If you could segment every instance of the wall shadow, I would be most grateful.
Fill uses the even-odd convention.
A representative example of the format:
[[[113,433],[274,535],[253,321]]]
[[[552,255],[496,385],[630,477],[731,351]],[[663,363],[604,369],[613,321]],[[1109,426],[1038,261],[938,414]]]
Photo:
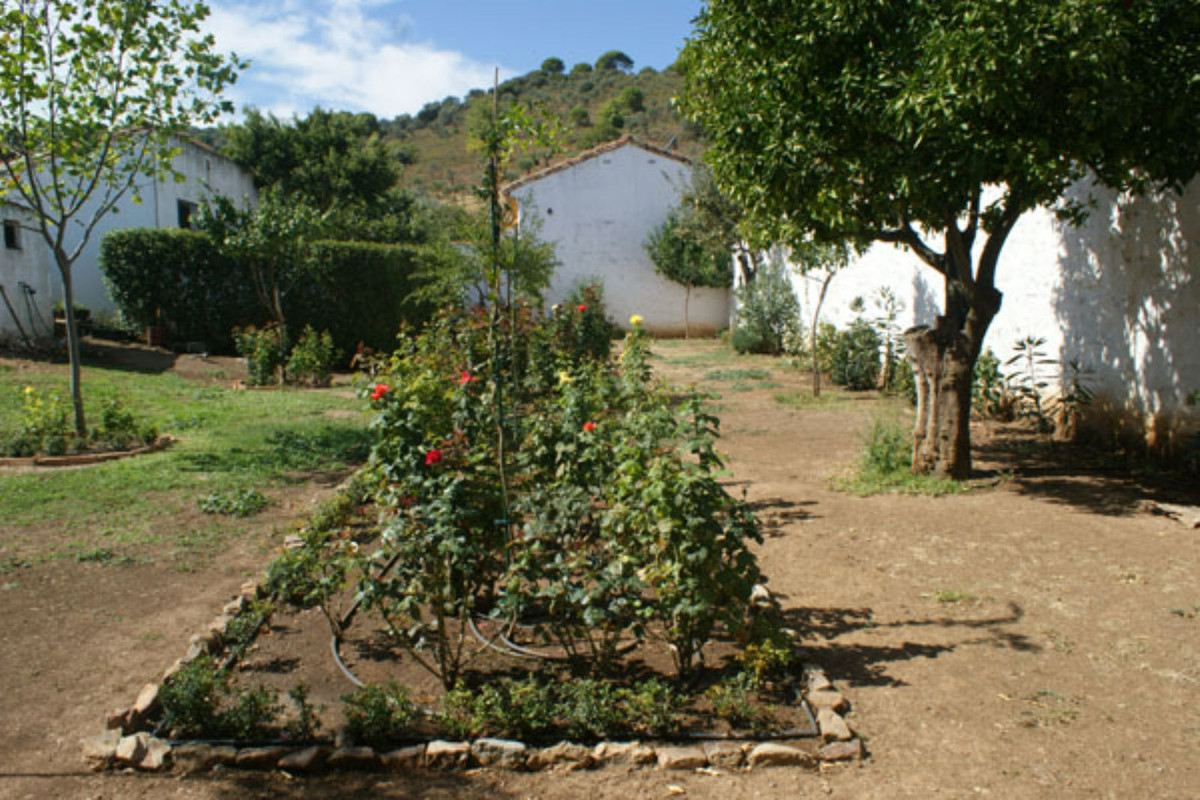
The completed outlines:
[[[1183,407],[1188,392],[1200,388],[1200,256],[1200,181],[1194,181],[1181,196],[1172,192],[1135,198],[1124,197],[1090,181],[1079,182],[1066,193],[1066,199],[1088,205],[1092,212],[1080,228],[1057,222],[1061,244],[1058,262],[1061,280],[1054,293],[1054,309],[1063,331],[1062,361],[1075,359],[1094,370],[1093,383],[1115,403],[1146,415]]]

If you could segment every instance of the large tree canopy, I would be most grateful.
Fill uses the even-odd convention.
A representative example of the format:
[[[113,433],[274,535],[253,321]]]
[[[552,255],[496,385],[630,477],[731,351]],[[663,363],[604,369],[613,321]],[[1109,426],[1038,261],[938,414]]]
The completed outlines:
[[[1021,213],[1060,202],[1066,188],[1089,171],[1109,186],[1136,191],[1161,187],[1180,189],[1200,166],[1200,4],[1192,0],[919,0],[901,3],[876,0],[709,0],[680,59],[688,77],[680,105],[713,141],[708,156],[719,185],[741,205],[755,225],[786,240],[806,236],[825,241],[886,241],[906,246],[946,279],[946,313],[929,332],[910,341],[929,396],[919,410],[913,467],[960,477],[969,472],[969,373],[1002,298],[995,283],[998,255]],[[1077,219],[1086,208],[1059,206]]]
[[[228,127],[225,152],[254,175],[259,188],[273,187],[286,195],[298,194],[318,209],[327,210],[335,204],[371,204],[381,199],[397,183],[402,156],[390,152],[382,139],[379,122],[373,115],[331,111],[315,108],[307,117],[284,121],[253,109],[249,110],[243,123]]]

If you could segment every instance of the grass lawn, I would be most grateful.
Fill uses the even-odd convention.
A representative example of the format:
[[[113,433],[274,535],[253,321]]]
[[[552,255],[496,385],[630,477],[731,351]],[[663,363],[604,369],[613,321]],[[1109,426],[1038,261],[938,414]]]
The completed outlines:
[[[0,571],[11,565],[65,557],[104,563],[124,563],[149,546],[167,544],[172,552],[205,551],[220,547],[223,538],[241,523],[233,518],[199,513],[198,502],[214,493],[233,493],[253,489],[267,493],[323,476],[334,477],[365,458],[368,450],[364,404],[346,389],[242,391],[194,382],[169,372],[153,374],[102,368],[84,368],[83,389],[90,420],[94,420],[103,399],[114,397],[179,441],[163,452],[79,468],[45,468],[23,471],[0,470]],[[26,386],[67,397],[67,366],[0,361],[0,430],[9,431],[20,426],[22,389]]]

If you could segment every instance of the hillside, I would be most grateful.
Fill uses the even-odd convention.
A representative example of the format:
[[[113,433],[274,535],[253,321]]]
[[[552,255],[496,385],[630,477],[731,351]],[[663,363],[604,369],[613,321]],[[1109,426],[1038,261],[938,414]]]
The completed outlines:
[[[682,87],[682,77],[670,68],[660,72],[648,67],[636,73],[617,68],[595,69],[583,63],[565,72],[537,70],[499,84],[500,105],[513,102],[533,104],[561,119],[563,135],[558,155],[542,152],[522,155],[511,165],[504,178],[510,181],[555,161],[627,133],[663,146],[674,139],[674,148],[686,156],[697,157],[703,148],[696,128],[682,119],[671,106],[671,99]],[[461,197],[481,180],[480,156],[467,150],[469,121],[473,114],[485,113],[490,105],[490,93],[478,88],[464,98],[449,97],[427,104],[419,113],[381,122],[388,143],[412,159],[404,168],[402,183],[406,188],[445,199]]]

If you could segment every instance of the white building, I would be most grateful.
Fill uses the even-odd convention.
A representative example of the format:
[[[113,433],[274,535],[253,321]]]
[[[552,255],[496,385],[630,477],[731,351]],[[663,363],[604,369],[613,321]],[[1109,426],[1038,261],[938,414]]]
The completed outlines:
[[[543,222],[540,238],[555,245],[560,266],[555,270],[546,300],[551,303],[562,302],[579,283],[597,280],[603,284],[610,320],[627,328],[629,316],[640,313],[649,332],[658,335],[683,335],[685,326],[685,288],[658,275],[643,246],[651,232],[662,224],[691,184],[692,162],[678,154],[637,141],[627,135],[506,185],[504,192],[520,201],[522,215],[536,214]],[[692,290],[687,313],[692,333],[711,333],[728,326],[730,290],[698,288]]]
[[[0,202],[0,219],[3,225],[4,242],[0,255],[0,346],[20,345],[47,339],[52,336],[51,320],[54,293],[49,253],[36,226],[36,220],[29,212],[9,203]]]
[[[118,205],[116,213],[106,215],[95,228],[87,246],[73,267],[75,305],[90,308],[94,315],[115,312],[115,306],[104,284],[99,263],[100,243],[104,235],[113,230],[133,228],[189,228],[201,202],[210,195],[225,196],[239,204],[254,204],[257,196],[251,175],[235,163],[204,144],[191,140],[184,140],[179,143],[181,151],[173,160],[173,169],[184,178],[178,183],[169,175],[158,178],[140,177],[137,184],[142,203],[135,203],[131,194],[127,194]],[[62,286],[56,275],[54,282],[56,300],[61,300]],[[78,241],[68,236],[68,246]],[[85,220],[90,211],[84,210]]]
[[[992,323],[985,342],[1003,362],[1013,354],[1013,343],[1028,336],[1044,338],[1046,355],[1063,363],[1074,360],[1093,371],[1087,380],[1100,396],[1097,407],[1119,434],[1144,438],[1150,445],[1168,447],[1197,426],[1199,409],[1187,401],[1200,387],[1200,181],[1193,181],[1182,196],[1169,194],[1139,198],[1120,195],[1085,181],[1070,190],[1078,198],[1094,197],[1095,205],[1086,223],[1078,229],[1058,220],[1049,209],[1029,211],[1019,220],[1001,252],[995,283],[1003,294],[1002,309]],[[821,319],[843,327],[856,316],[849,307],[856,296],[865,299],[869,317],[880,287],[889,287],[904,305],[899,325],[930,324],[942,308],[943,279],[907,250],[878,243],[831,280]],[[792,276],[804,319],[807,326],[820,286],[813,277]]]

